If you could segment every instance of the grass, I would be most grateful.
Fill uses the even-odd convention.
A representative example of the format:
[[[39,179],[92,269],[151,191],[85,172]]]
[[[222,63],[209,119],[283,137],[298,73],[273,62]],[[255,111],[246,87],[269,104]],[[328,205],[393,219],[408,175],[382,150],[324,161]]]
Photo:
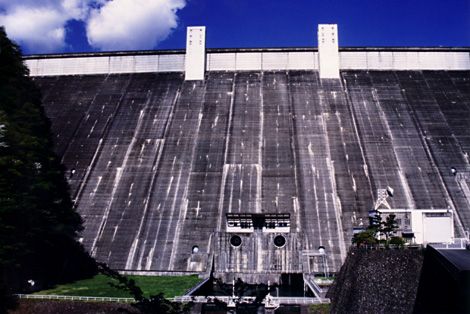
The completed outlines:
[[[326,303],[322,303],[324,304],[313,304],[309,306],[309,314],[326,314],[330,313],[331,307],[331,305]]]
[[[122,297],[126,298],[131,296],[125,291],[120,290],[109,285],[109,282],[115,281],[103,275],[99,274],[92,278],[78,281],[69,284],[59,285],[54,288],[37,292],[36,294],[57,295],[80,296],[113,297]],[[170,298],[184,294],[188,289],[197,284],[201,280],[195,275],[189,276],[128,276],[136,281],[136,283],[142,290],[146,296],[154,295],[160,293],[164,293],[165,297]]]

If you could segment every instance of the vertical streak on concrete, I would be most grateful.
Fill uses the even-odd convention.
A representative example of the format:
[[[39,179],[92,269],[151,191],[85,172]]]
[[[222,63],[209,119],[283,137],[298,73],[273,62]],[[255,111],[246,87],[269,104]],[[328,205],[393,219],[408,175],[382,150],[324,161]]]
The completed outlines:
[[[262,183],[263,185],[262,177],[262,173],[263,167],[262,158],[264,146],[263,144],[264,138],[264,110],[263,112],[264,105],[263,90],[264,76],[264,72],[261,72],[260,85],[259,89],[260,105],[260,127],[259,136],[258,159],[258,165],[256,166],[257,176],[256,202],[256,206],[255,208],[257,213],[261,213],[262,209],[262,197],[263,199],[262,190]]]
[[[174,270],[176,253],[178,252],[180,240],[179,242],[178,239],[180,233],[183,226],[184,220],[186,216],[188,205],[188,190],[189,184],[185,185],[185,190],[182,197],[183,200],[180,206],[179,211],[178,217],[176,225],[176,230],[175,230],[171,248],[170,260],[168,269],[169,268],[170,270]],[[168,241],[164,242],[168,244]]]
[[[177,195],[179,190],[180,190],[181,181],[183,173],[183,169],[179,169],[178,176],[178,177],[176,181],[176,185],[174,188],[174,194],[172,194],[172,200],[169,218],[169,222],[167,222],[170,226],[176,215],[176,208],[177,208],[176,204],[178,199],[176,196]],[[158,240],[163,240],[163,247],[162,252],[167,252],[166,248],[170,231],[170,228],[167,228],[165,234],[164,239],[159,238],[155,236],[155,247]],[[155,250],[152,250],[152,254],[149,254],[151,263],[150,268],[153,264],[153,262]],[[163,269],[160,264],[156,269]],[[160,258],[160,262],[164,261]],[[184,194],[183,197],[184,199]]]
[[[142,124],[143,110],[141,110],[139,116],[136,128],[135,128],[131,142],[128,146],[123,160],[120,167],[116,167],[116,174],[114,182],[110,200],[106,208],[98,230],[98,235],[95,239],[91,248],[92,253],[95,248],[97,242],[101,237],[103,231],[108,219],[108,216],[112,206],[115,194],[119,187],[123,171],[125,170],[127,162],[129,158],[130,153],[134,146],[136,139],[137,133],[139,132],[141,124]],[[148,100],[146,104],[148,106]]]
[[[291,119],[290,120],[291,138],[290,138],[292,154],[293,154],[294,171],[295,193],[296,197],[293,198],[293,208],[295,216],[295,229],[298,234],[301,230],[301,222],[300,213],[301,209],[299,203],[300,188],[299,187],[299,167],[297,159],[298,158],[297,154],[298,144],[295,129],[295,113],[293,105],[293,95],[291,89],[290,77],[289,72],[286,72],[286,80],[288,95],[288,102],[290,115]]]
[[[231,94],[231,98],[229,110],[229,114],[227,126],[225,133],[225,147],[223,167],[218,205],[218,211],[219,215],[217,223],[217,232],[221,232],[223,228],[222,224],[223,220],[223,216],[225,212],[224,207],[225,190],[227,177],[230,167],[228,164],[228,156],[231,138],[232,123],[233,117],[233,110],[235,99],[235,85],[237,74],[235,73],[233,77],[233,80]],[[233,187],[233,183],[231,186]],[[231,207],[231,201],[230,204]]]
[[[235,98],[235,84],[237,76],[236,72],[233,77],[233,80],[231,94],[231,98],[229,112],[229,118],[226,131],[225,151],[224,154],[224,165],[228,163],[228,157],[229,147],[231,138],[231,134],[233,115],[233,110]]]
[[[134,130],[133,136],[130,143],[127,147],[127,149],[120,167],[116,168],[117,172],[115,181],[113,187],[110,200],[105,210],[105,214],[101,222],[99,229],[98,237],[96,237],[91,248],[92,252],[95,250],[96,243],[100,240],[102,234],[106,224],[107,224],[108,218],[109,213],[112,207],[116,192],[118,190],[123,172],[125,171],[131,152],[134,150],[138,134],[139,134],[143,121],[144,113],[147,109],[149,105],[150,94],[148,91],[146,99],[147,99],[143,109],[140,112],[138,119],[137,124]]]
[[[316,171],[313,165],[311,163],[311,167],[312,183],[313,184],[312,189],[314,194],[313,197],[314,202],[315,202],[313,207],[315,210],[316,217],[317,223],[317,228],[319,243],[324,243],[324,242],[321,230],[321,221],[319,209],[319,205],[316,181],[315,177],[316,175]],[[306,247],[309,249],[314,249],[310,246],[314,244],[309,242],[310,238],[310,237],[307,237],[306,242]]]
[[[176,205],[175,207],[178,197],[179,197],[187,201],[187,197],[188,189],[190,181],[190,175],[194,166],[196,146],[197,141],[199,136],[199,132],[203,116],[203,113],[202,113],[206,89],[206,85],[204,84],[203,88],[201,104],[198,114],[198,121],[194,131],[195,136],[194,140],[192,144],[190,155],[191,156],[189,166],[189,170],[180,168],[177,186],[175,190],[175,194],[173,196],[173,203],[171,213],[170,225],[176,224],[176,229],[174,232],[173,239],[170,243],[169,239],[171,228],[167,228],[163,248],[163,252],[168,252],[166,251],[171,250],[169,267],[171,270],[171,263],[174,259],[177,248],[178,250],[177,242],[179,235],[178,231],[181,229],[177,227],[182,223],[181,220],[182,217],[181,212],[181,205],[184,205],[184,201],[180,205],[178,217],[175,223],[174,221],[176,214],[175,215]],[[179,190],[180,182],[181,178],[183,180],[182,184],[184,189],[182,195],[177,195]],[[160,264],[158,269],[165,269],[165,261],[162,257],[160,260]],[[188,175],[183,178],[183,171],[188,172]],[[168,244],[173,244],[171,246]]]
[[[341,203],[339,200],[338,192],[336,182],[335,167],[334,169],[333,160],[331,154],[332,145],[329,140],[330,136],[324,116],[322,114],[321,118],[323,131],[325,135],[326,151],[326,164],[328,168],[329,172],[329,182],[331,185],[331,195],[330,195],[335,216],[336,224],[336,229],[338,237],[338,242],[340,254],[340,260],[344,261],[346,254],[346,250],[344,238],[344,232],[342,224],[342,212]],[[333,259],[333,269],[339,269],[341,266],[336,264],[336,259]],[[333,229],[330,225],[328,229],[330,235],[330,239],[335,238],[332,234]],[[327,210],[327,212],[327,218],[329,215]],[[325,100],[321,98],[320,101]],[[328,103],[323,105],[329,105]],[[327,198],[325,197],[325,203]],[[330,219],[328,219],[329,224]]]
[[[263,254],[264,250],[262,249],[263,247],[262,236],[261,238],[260,234],[255,234],[256,240],[256,246],[255,253],[257,258],[256,260],[257,262],[256,267],[256,271],[260,273],[261,272],[264,270],[263,267],[263,262],[264,258]]]
[[[339,240],[339,244],[340,250],[341,261],[345,260],[347,252],[346,251],[346,243],[344,237],[344,233],[342,221],[342,212],[341,203],[339,197],[336,192],[333,196],[332,194],[335,213],[336,221]],[[330,159],[329,166],[331,172],[332,178],[335,178],[335,171],[333,165]],[[336,180],[331,180],[332,186],[332,191],[337,191]],[[341,265],[335,265],[333,269],[339,269]]]
[[[183,201],[181,204],[179,211],[178,219],[176,223],[176,230],[175,230],[171,248],[171,252],[169,266],[170,269],[174,269],[174,264],[176,253],[178,252],[179,244],[178,237],[179,239],[180,232],[183,225],[187,210],[188,202],[188,191],[190,184],[191,177],[189,177],[187,183],[184,188],[184,192],[182,196]],[[203,117],[203,113],[202,112],[203,108],[201,105],[201,109],[198,116],[198,123],[196,129],[196,136],[193,142],[197,143],[200,135],[199,129],[200,130]],[[192,155],[191,161],[189,174],[193,171],[196,156],[196,144],[192,146],[191,157]],[[169,241],[165,241],[165,245],[167,245]],[[204,104],[204,97],[202,101]]]
[[[255,165],[254,165],[257,177],[256,180],[256,186],[257,184],[256,191],[256,206],[255,208],[257,213],[261,213],[262,211],[262,197],[263,199],[262,190],[262,166],[261,164],[257,164]]]
[[[75,194],[74,196],[75,204],[78,205],[81,198],[82,192],[88,181],[88,179],[93,168],[101,151],[103,142],[103,138],[100,138],[98,145],[95,151],[91,161],[88,167],[83,180],[79,186],[78,190]]]
[[[218,209],[219,217],[218,215],[217,227],[216,231],[220,233],[223,229],[222,223],[223,221],[223,214],[225,213],[224,208],[225,188],[226,187],[227,175],[229,171],[231,165],[225,164],[224,163],[221,181],[221,186],[219,196]]]
[[[321,119],[321,126],[323,130],[325,139],[326,149],[326,160],[325,162],[328,168],[329,175],[327,179],[329,184],[331,185],[331,195],[328,196],[331,197],[331,203],[333,206],[335,216],[336,226],[336,231],[339,239],[338,243],[340,251],[340,257],[343,262],[346,256],[346,251],[344,239],[344,232],[342,227],[341,214],[341,206],[340,202],[337,202],[337,193],[335,176],[334,167],[332,164],[332,157],[331,159],[329,136],[324,116],[322,114]],[[330,241],[334,238],[333,233],[333,228],[330,224],[329,210],[326,211],[329,237]],[[336,265],[336,259],[333,259],[333,269],[339,269],[341,265]],[[327,204],[328,195],[325,195],[325,208],[329,209],[328,208],[328,202]],[[330,245],[332,247],[335,245],[331,242]]]
[[[348,105],[350,116],[354,130],[354,132],[361,154],[361,160],[363,161],[363,165],[364,173],[366,177],[368,182],[368,186],[370,190],[370,195],[373,197],[375,194],[372,188],[372,183],[370,177],[370,172],[365,155],[364,150],[364,143],[358,128],[357,117],[356,118],[357,113],[355,111],[350,94],[349,93],[347,82],[341,73],[341,81]]]
[[[96,252],[95,253],[96,244],[101,237],[102,234],[108,218],[108,216],[111,210],[111,204],[116,193],[119,183],[121,179],[122,171],[122,167],[117,167],[115,177],[113,183],[113,188],[110,196],[110,200],[107,205],[101,218],[101,220],[100,224],[98,228],[98,232],[96,236],[93,241],[90,251],[92,252],[92,256],[94,256]]]
[[[155,182],[157,177],[158,170],[160,167],[160,162],[163,151],[165,140],[163,142],[159,148],[158,155],[152,168],[154,174],[152,177],[148,191],[143,215],[140,221],[139,228],[134,241],[135,243],[135,250],[137,250],[139,240],[142,236],[143,231],[145,222],[148,217],[149,207],[151,203],[152,193],[155,186]],[[180,96],[181,92],[181,86],[179,86],[172,103],[171,109],[167,119],[165,122],[165,127],[163,131],[163,138],[165,138],[169,131],[170,126],[173,119],[173,113]],[[142,262],[144,250],[142,250],[138,260],[136,268],[141,269]],[[136,252],[134,250],[128,257],[127,263],[133,265],[134,257]],[[142,246],[145,246],[146,237]]]
[[[126,269],[135,269],[134,264],[135,254],[138,247],[139,241],[144,224],[145,220],[146,220],[150,202],[150,191],[152,191],[157,171],[158,164],[161,157],[164,145],[165,140],[161,139],[159,144],[158,149],[157,157],[154,164],[152,168],[153,174],[150,184],[150,187],[148,191],[147,196],[145,200],[143,213],[141,218],[137,232],[132,244],[126,263]],[[140,264],[139,262],[136,269],[140,269]]]
[[[395,150],[394,151],[395,158],[399,166],[397,170],[402,187],[405,193],[405,197],[407,202],[407,208],[412,209],[416,208],[416,205],[413,199],[408,182],[404,176],[402,171],[400,170],[405,168],[404,167],[403,163],[400,159]],[[372,92],[373,98],[376,103],[378,109],[380,113],[379,115],[382,122],[386,129],[386,131],[392,143],[392,146],[394,146],[394,137],[384,112],[383,112],[381,103],[377,96],[377,93],[374,89]]]
[[[67,153],[68,152],[71,145],[73,145],[73,138],[74,140],[77,136],[78,138],[78,131],[82,129],[84,120],[87,120],[90,115],[91,108],[92,108],[95,103],[96,100],[99,93],[98,91],[96,94],[95,92],[92,99],[89,103],[86,110],[81,117],[80,120],[77,125],[73,132],[73,134],[68,140],[64,149],[62,153],[58,152],[61,157],[61,163],[65,164],[66,157]],[[101,84],[102,85],[107,82],[109,75],[107,75],[103,81],[102,80]],[[76,190],[72,190],[73,195],[74,193],[74,198],[76,198]],[[43,103],[47,103],[45,101],[45,96],[43,96]],[[78,104],[80,105],[80,100],[77,100]],[[47,112],[47,108],[45,108],[46,110],[46,114]],[[102,87],[101,85],[98,89]],[[73,84],[69,85],[73,86]],[[125,88],[127,88],[127,84]],[[84,91],[79,91],[82,92]],[[96,150],[95,153],[96,155]]]
[[[81,182],[77,191],[74,197],[78,206],[83,191],[88,182],[89,177],[101,153],[103,141],[106,138],[113,120],[119,110],[124,99],[126,95],[127,88],[130,86],[130,78],[125,85],[123,94],[121,96],[118,101],[118,103],[114,111],[108,118],[105,125],[102,136],[99,141],[99,143],[96,149],[92,159],[88,167],[82,182]],[[61,161],[63,161],[65,154],[64,154]],[[89,106],[93,105],[93,103]],[[92,249],[89,250],[92,251]],[[95,97],[96,99],[96,94]]]
[[[82,116],[73,133],[72,138],[78,137],[77,136],[78,134],[77,133],[81,125],[84,118],[86,118],[85,119],[89,117],[89,110],[87,110]],[[64,164],[65,158],[65,153],[69,148],[69,147],[72,143],[72,141],[68,141],[64,150],[64,154],[62,154],[61,159],[61,163]],[[93,98],[89,105],[88,109],[93,105],[97,97],[97,95],[96,93],[93,97]],[[90,131],[90,132],[91,133],[93,130]],[[96,156],[96,152],[95,150],[95,154]]]
[[[180,85],[178,88],[173,99],[170,111],[166,120],[162,135],[163,139],[161,139],[158,147],[157,156],[152,165],[152,170],[153,174],[151,178],[150,184],[146,194],[146,197],[144,203],[144,208],[143,212],[136,235],[132,244],[126,263],[126,268],[129,269],[138,268],[136,269],[141,269],[142,259],[143,255],[143,251],[140,255],[139,260],[136,267],[134,266],[135,254],[137,250],[142,233],[145,222],[148,216],[148,212],[154,186],[157,173],[159,167],[162,154],[165,142],[165,136],[168,132],[169,126],[172,120],[174,110],[176,103],[179,98],[180,94]]]

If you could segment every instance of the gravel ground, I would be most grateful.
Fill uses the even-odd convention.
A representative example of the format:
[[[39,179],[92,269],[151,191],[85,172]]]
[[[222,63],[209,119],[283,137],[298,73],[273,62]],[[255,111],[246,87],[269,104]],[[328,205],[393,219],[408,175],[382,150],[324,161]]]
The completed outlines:
[[[333,285],[327,295],[332,299],[331,313],[412,313],[417,291],[423,259],[423,250],[369,250],[352,248]]]

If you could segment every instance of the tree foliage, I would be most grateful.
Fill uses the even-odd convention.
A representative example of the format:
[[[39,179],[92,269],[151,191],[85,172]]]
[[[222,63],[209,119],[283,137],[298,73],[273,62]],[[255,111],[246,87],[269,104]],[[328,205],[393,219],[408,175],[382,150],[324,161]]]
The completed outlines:
[[[403,238],[394,236],[399,227],[396,218],[396,214],[389,214],[385,219],[385,221],[382,220],[382,217],[379,211],[377,211],[369,217],[369,225],[367,229],[361,232],[354,234],[352,241],[354,244],[361,245],[371,245],[384,242],[386,244],[404,244]],[[385,240],[381,240],[382,236],[385,236]]]
[[[28,75],[28,70],[22,61],[20,48],[8,39],[3,28],[0,28],[0,275],[1,282],[11,290],[20,291],[26,287],[28,278],[34,280],[37,286],[43,286],[60,281],[69,280],[82,275],[86,271],[93,271],[93,261],[89,259],[76,239],[81,229],[81,219],[74,209],[69,193],[69,188],[64,176],[64,170],[53,150],[49,122],[41,105],[41,95]]]
[[[389,214],[386,218],[384,222],[382,222],[382,230],[381,230],[386,237],[386,240],[388,240],[394,235],[395,231],[399,228],[398,224],[396,220],[396,215],[392,214]]]
[[[374,230],[369,228],[361,232],[354,234],[352,241],[354,244],[361,245],[371,245],[376,244],[379,242],[376,238],[376,231]]]

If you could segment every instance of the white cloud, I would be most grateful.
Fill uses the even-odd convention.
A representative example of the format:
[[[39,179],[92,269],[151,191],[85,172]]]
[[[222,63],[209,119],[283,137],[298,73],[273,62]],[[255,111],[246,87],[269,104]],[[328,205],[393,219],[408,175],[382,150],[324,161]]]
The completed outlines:
[[[176,14],[177,10],[182,9],[185,5],[185,0],[115,0],[106,2],[102,7],[92,10],[87,26],[87,33],[89,44],[101,50],[116,50],[149,49],[154,47],[161,41],[166,38],[177,25],[178,18]]]
[[[86,17],[87,7],[87,2],[84,0],[21,0],[14,1],[4,0],[0,0],[0,7],[3,11],[0,15],[0,25],[4,25],[8,35],[13,39],[18,42],[29,51],[44,52],[50,52],[62,50],[65,45],[65,35],[66,31],[65,26],[68,20],[75,19],[82,19]]]
[[[44,52],[50,52],[62,48],[64,41],[65,31],[63,27],[64,22],[62,17],[58,12],[40,8],[28,9],[30,8],[19,7],[9,14],[0,17],[0,22],[4,25],[9,36],[25,46],[29,50],[35,49]]]
[[[0,25],[5,26],[8,35],[23,46],[27,51],[42,52],[53,52],[62,51],[66,44],[66,23],[73,19],[83,21],[86,25],[88,41],[93,47],[102,50],[116,50],[149,49],[154,47],[161,41],[166,38],[177,25],[178,21],[176,11],[185,7],[185,0],[0,0]]]
[[[91,1],[89,0],[62,0],[61,3],[62,8],[65,13],[72,19],[81,20],[86,19],[89,9],[88,7]]]

